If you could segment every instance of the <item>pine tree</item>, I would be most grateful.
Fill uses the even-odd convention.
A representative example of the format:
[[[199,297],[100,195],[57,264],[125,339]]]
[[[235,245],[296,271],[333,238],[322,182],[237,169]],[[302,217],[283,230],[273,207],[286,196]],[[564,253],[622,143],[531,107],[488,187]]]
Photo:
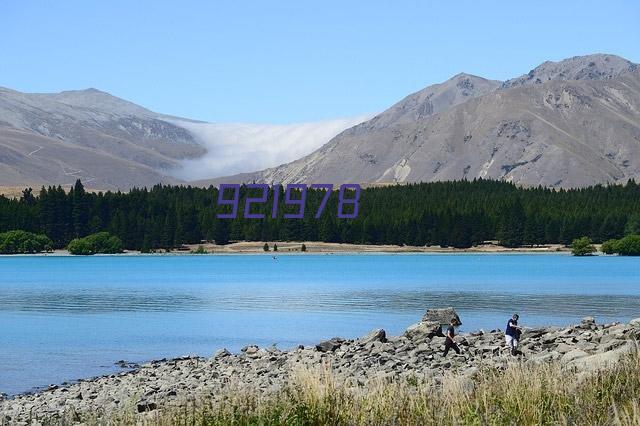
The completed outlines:
[[[72,201],[72,217],[74,233],[76,238],[82,237],[86,235],[88,230],[89,208],[87,196],[81,181],[78,178],[70,194]]]

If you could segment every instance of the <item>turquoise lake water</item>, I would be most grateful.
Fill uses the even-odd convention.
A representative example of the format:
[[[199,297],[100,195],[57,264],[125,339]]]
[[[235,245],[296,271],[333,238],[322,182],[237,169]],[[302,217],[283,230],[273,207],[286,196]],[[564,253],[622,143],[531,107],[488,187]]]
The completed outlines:
[[[120,360],[135,362],[192,354],[209,356],[221,346],[236,351],[248,344],[288,348],[337,336],[352,338],[382,326],[389,334],[398,334],[421,317],[427,308],[455,306],[463,322],[461,331],[502,328],[510,316],[518,311],[525,326],[578,323],[581,317],[592,314],[600,322],[640,318],[640,258],[604,257],[578,258],[563,254],[426,254],[310,255],[285,256],[249,255],[192,256],[188,255],[69,257],[62,256],[0,257],[0,392],[13,394],[54,383],[118,371],[113,362]]]

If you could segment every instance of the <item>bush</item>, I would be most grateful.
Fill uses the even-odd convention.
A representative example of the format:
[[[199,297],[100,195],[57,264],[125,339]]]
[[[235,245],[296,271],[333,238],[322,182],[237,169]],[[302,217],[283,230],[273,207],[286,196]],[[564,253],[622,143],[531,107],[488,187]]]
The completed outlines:
[[[123,251],[123,245],[121,240],[117,237],[112,235],[107,232],[100,232],[86,237],[72,240],[67,247],[70,254],[77,255],[109,254],[120,253]]]
[[[3,233],[0,233],[0,254],[20,254],[37,253],[45,251],[51,251],[53,246],[52,242],[46,235],[36,234],[21,230],[14,230]]]
[[[626,256],[640,256],[640,235],[629,235],[617,241],[615,245],[615,252],[621,255]]]
[[[618,254],[624,256],[640,256],[640,235],[630,235],[618,240],[613,239],[606,241],[602,244],[601,251],[606,254]]]
[[[575,256],[588,256],[593,254],[597,249],[592,245],[590,237],[582,237],[574,240],[573,241],[571,246],[572,250],[572,254]]]
[[[303,243],[301,247],[301,251],[304,252],[308,251],[307,250],[307,248],[305,244]]]
[[[268,243],[264,243],[263,247],[263,251],[267,252],[269,251],[269,247]]]
[[[601,246],[601,251],[605,254],[612,254],[616,253],[616,246],[618,241],[614,239],[612,239],[604,242]]]
[[[274,244],[273,251],[275,251],[273,252],[278,251],[278,247],[277,244]]]
[[[191,253],[194,254],[208,254],[208,252],[201,244],[196,250],[192,250]]]

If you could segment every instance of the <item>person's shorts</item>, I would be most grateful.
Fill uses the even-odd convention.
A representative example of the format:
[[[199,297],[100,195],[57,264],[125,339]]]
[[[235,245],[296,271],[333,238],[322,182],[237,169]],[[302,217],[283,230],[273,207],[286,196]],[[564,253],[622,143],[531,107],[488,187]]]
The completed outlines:
[[[517,347],[518,345],[518,340],[512,336],[508,335],[505,335],[506,342],[507,346],[512,347]]]

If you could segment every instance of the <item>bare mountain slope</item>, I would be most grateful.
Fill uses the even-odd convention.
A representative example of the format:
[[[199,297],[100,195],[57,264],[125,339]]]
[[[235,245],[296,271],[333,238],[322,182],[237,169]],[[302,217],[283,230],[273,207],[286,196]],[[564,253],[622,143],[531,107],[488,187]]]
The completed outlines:
[[[625,71],[635,69],[637,65],[623,58],[614,55],[600,54],[583,56],[577,56],[557,62],[547,61],[532,70],[527,74],[513,79],[507,80],[503,85],[504,88],[526,85],[540,84],[552,80],[604,80],[613,78]]]
[[[640,67],[614,55],[597,54],[544,63],[524,75],[502,83],[460,73],[443,83],[430,86],[405,98],[373,118],[340,133],[316,151],[296,161],[258,172],[194,182],[203,185],[221,182],[389,183],[482,178],[502,179],[525,185],[544,185],[552,187],[579,187],[597,183],[620,182],[640,177]],[[264,141],[259,144],[235,130],[223,126],[214,134],[208,124],[160,114],[95,89],[46,94],[30,94],[0,88],[0,186],[71,184],[79,177],[92,188],[115,189],[183,182],[173,176],[187,178],[215,170],[244,170],[272,165],[281,155],[266,155],[283,149],[286,134],[264,126],[250,126]],[[305,153],[324,142],[316,136]],[[312,139],[296,137],[306,143]]]
[[[619,182],[640,177],[640,72],[634,64],[612,55],[592,55],[587,57],[573,58],[555,64],[545,63],[533,71],[534,82],[511,80],[495,90],[500,84],[483,80],[483,90],[464,98],[467,102],[452,102],[432,111],[413,99],[420,99],[420,92],[407,98],[371,120],[344,131],[323,147],[300,160],[264,171],[208,181],[203,183],[248,181],[326,183],[390,183],[482,178],[501,179],[524,185],[541,185],[553,187],[580,187],[598,183]],[[443,85],[460,89],[459,82],[468,80],[475,87],[480,84],[477,78],[458,75]]]
[[[132,103],[95,89],[68,91],[57,93],[27,94],[0,87],[0,194],[8,187],[51,185],[71,185],[79,177],[93,189],[127,189],[133,186],[151,186],[158,183],[182,183],[193,176],[206,177],[276,165],[280,159],[294,160],[313,151],[343,130],[369,117],[339,119],[313,123],[302,123],[283,126],[246,123],[230,124],[214,124],[156,113]]]
[[[177,182],[162,172],[178,167],[181,160],[202,155],[205,151],[187,130],[164,120],[162,116],[131,103],[94,89],[47,94],[27,94],[0,87],[0,185],[37,184],[66,184],[80,177],[93,187],[108,189],[127,188],[135,186]]]

